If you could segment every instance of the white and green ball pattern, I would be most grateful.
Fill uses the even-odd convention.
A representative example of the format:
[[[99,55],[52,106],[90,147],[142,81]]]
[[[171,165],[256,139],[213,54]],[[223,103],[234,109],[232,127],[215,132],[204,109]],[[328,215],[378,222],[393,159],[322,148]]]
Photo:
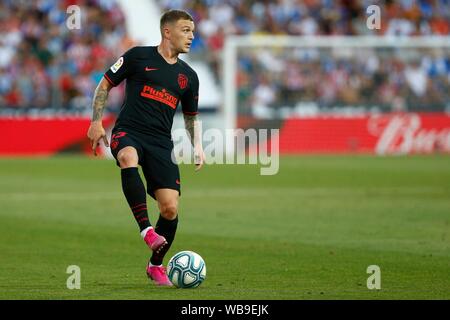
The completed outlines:
[[[202,257],[198,254],[192,251],[181,251],[174,255],[169,261],[167,268],[167,274],[170,280],[176,287],[183,288],[193,288],[197,287],[205,280],[206,276],[206,266],[204,261]]]

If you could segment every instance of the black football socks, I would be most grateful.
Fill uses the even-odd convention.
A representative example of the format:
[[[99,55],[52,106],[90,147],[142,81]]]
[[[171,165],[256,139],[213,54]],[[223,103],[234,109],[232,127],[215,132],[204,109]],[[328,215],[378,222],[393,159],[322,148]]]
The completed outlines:
[[[146,191],[143,183],[138,171],[138,167],[131,167],[129,168],[121,169],[122,190],[125,196],[135,218],[139,226],[141,232],[145,229],[151,226],[148,216],[146,198]]]
[[[152,265],[160,265],[163,263],[163,259],[165,255],[168,251],[174,239],[177,228],[178,222],[178,216],[173,220],[167,220],[160,214],[159,218],[156,225],[155,230],[158,234],[164,236],[168,244],[164,246],[159,253],[153,252],[152,256],[150,260]]]

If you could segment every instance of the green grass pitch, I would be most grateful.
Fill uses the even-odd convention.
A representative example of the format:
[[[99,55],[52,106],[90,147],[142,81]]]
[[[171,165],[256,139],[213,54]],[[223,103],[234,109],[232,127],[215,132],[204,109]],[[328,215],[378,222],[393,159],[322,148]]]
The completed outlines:
[[[450,299],[450,156],[377,157],[349,156],[292,156],[280,158],[280,172],[273,176],[261,176],[257,165],[210,165],[195,174],[192,166],[181,166],[182,194],[180,205],[180,221],[177,236],[165,262],[175,253],[182,250],[192,250],[203,256],[207,266],[207,279],[198,289],[156,288],[146,277],[144,270],[150,253],[140,237],[137,226],[123,196],[120,185],[120,173],[113,161],[72,156],[30,159],[0,159],[0,299],[310,299]],[[68,265],[78,265],[81,269],[81,290],[69,290],[66,286]],[[379,265],[381,272],[381,290],[368,290],[368,265]],[[150,217],[154,223],[158,213],[155,202],[149,199]]]

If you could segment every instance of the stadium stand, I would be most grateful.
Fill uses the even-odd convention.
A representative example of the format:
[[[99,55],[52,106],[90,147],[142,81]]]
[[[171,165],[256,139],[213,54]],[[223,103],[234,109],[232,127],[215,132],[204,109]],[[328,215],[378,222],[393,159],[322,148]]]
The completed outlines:
[[[94,0],[72,1],[41,0],[24,1],[2,0],[0,4],[0,109],[21,110],[51,108],[62,110],[85,110],[90,108],[93,91],[107,66],[131,46],[136,45],[127,32],[124,13],[117,1]],[[163,0],[151,2],[159,6],[160,11],[171,8],[184,8],[193,14],[198,30],[189,58],[193,61],[205,61],[214,75],[214,81],[221,86],[221,53],[226,35],[233,34],[345,35],[391,35],[413,37],[419,35],[450,35],[450,0],[427,1],[423,0],[381,1],[282,0],[274,1]],[[294,55],[278,56],[267,50],[265,60],[251,53],[240,56],[238,80],[240,85],[239,102],[250,109],[259,103],[270,104],[292,104],[300,98],[318,101],[326,106],[328,102],[339,103],[369,102],[382,104],[387,100],[397,99],[399,108],[416,104],[439,105],[449,100],[450,58],[448,53],[422,52],[418,60],[406,60],[392,57],[380,63],[375,55],[368,52],[368,60],[348,59],[328,61],[319,57],[306,62],[305,58],[296,59]],[[71,4],[80,5],[83,11],[83,29],[69,32],[65,25],[67,16],[66,9]],[[380,5],[383,16],[381,30],[369,30],[365,25],[367,17],[364,10],[370,4]],[[120,105],[124,87],[111,92],[108,102],[112,110]],[[283,60],[281,69],[274,71],[268,61]],[[256,79],[252,75],[256,70],[260,75]]]
[[[6,1],[0,2],[0,107],[5,108],[23,109],[40,108],[83,109],[90,105],[92,96],[97,82],[101,79],[106,65],[133,44],[124,27],[124,18],[123,13],[114,1]],[[66,8],[72,4],[82,5],[83,10],[82,19],[83,27],[79,30],[69,30],[66,26],[67,13]],[[109,105],[119,105],[121,97],[120,91],[110,94]]]

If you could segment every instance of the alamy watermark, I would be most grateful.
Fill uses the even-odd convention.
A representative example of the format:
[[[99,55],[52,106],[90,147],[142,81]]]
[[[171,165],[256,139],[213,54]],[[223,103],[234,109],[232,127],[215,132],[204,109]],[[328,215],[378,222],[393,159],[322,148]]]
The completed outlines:
[[[274,175],[278,173],[279,169],[279,129],[231,129],[221,130],[214,128],[207,129],[203,133],[200,122],[199,134],[202,138],[205,156],[205,164],[241,164],[260,165],[260,175]],[[173,163],[193,164],[192,149],[188,133],[185,129],[181,128],[173,130],[172,137],[174,144],[172,156]]]
[[[66,12],[69,15],[66,21],[66,25],[69,30],[72,30],[77,29],[77,30],[81,29],[81,9],[79,6],[75,5],[71,5],[67,7]]]
[[[377,30],[381,29],[381,10],[379,6],[377,5],[371,5],[367,7],[366,12],[369,15],[366,21],[366,25],[368,29],[372,30],[377,29]]]
[[[371,275],[368,277],[367,282],[367,288],[370,290],[378,289],[377,290],[381,289],[381,270],[379,266],[377,265],[370,265],[369,267],[368,265],[366,272]]]
[[[66,287],[71,290],[76,289],[81,289],[81,270],[79,266],[75,265],[71,265],[67,267],[66,272],[66,273],[71,275],[67,278],[66,284]]]

